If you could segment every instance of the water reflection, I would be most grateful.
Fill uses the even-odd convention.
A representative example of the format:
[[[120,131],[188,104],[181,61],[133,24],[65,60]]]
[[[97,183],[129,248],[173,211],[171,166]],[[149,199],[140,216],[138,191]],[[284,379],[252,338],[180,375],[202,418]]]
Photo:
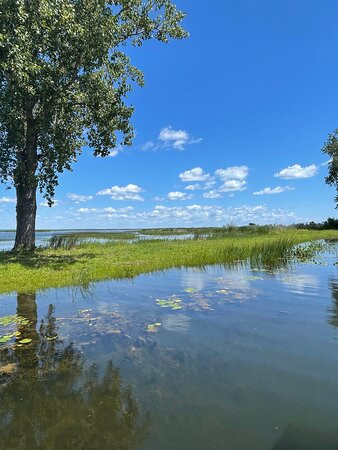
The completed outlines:
[[[329,323],[334,327],[338,327],[338,283],[336,280],[332,279],[329,281],[329,285],[331,290],[333,302],[333,305],[330,311]]]
[[[131,449],[140,445],[147,436],[149,427],[149,417],[141,418],[139,408],[131,387],[125,385],[118,369],[110,361],[101,374],[98,365],[87,365],[84,356],[72,344],[65,346],[58,336],[58,331],[54,313],[54,307],[50,305],[46,318],[42,320],[38,333],[37,328],[37,307],[35,294],[17,294],[17,315],[29,320],[17,326],[20,333],[15,346],[5,348],[0,351],[0,438],[2,443],[6,443],[6,448],[25,449],[56,449],[62,447],[66,449],[82,448],[89,449]],[[30,339],[30,344],[19,344],[24,339]]]

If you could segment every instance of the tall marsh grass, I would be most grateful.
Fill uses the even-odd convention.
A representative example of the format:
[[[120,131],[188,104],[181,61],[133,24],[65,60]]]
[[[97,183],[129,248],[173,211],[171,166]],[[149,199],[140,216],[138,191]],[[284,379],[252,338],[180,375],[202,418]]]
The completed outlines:
[[[255,234],[229,235],[207,239],[141,240],[131,242],[120,240],[109,240],[104,243],[80,242],[81,237],[67,238],[56,237],[52,248],[41,248],[30,254],[17,254],[9,252],[0,252],[0,293],[13,291],[30,292],[38,289],[86,284],[95,281],[113,278],[132,278],[140,274],[173,268],[205,266],[211,264],[233,265],[240,262],[254,264],[275,266],[300,255],[295,252],[295,244],[322,239],[338,239],[338,231],[275,230],[259,235]]]

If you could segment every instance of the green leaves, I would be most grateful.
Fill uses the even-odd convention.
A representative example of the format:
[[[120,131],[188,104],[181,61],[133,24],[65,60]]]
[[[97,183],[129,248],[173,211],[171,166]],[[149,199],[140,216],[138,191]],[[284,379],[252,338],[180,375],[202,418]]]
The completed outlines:
[[[9,327],[13,330],[13,327],[18,326],[24,326],[29,324],[29,320],[24,317],[17,315],[9,315],[1,317],[0,318],[0,332],[2,327],[6,329],[6,334],[2,335],[0,335],[0,344],[5,344],[12,340],[13,338],[17,338],[21,335],[21,331],[9,331],[8,329]]]
[[[148,324],[146,330],[149,333],[156,333],[159,329],[159,328],[161,325],[161,323],[159,322],[154,323],[156,324]]]
[[[335,198],[336,203],[336,207],[338,207],[338,128],[333,133],[328,136],[328,139],[324,146],[322,150],[325,153],[331,158],[328,164],[328,175],[325,179],[325,181],[328,185],[335,186],[337,194]]]
[[[182,309],[182,304],[181,306],[182,300],[180,299],[175,297],[171,297],[168,299],[157,299],[156,302],[157,305],[163,308],[169,308],[175,310]]]
[[[127,45],[141,46],[145,40],[154,39],[166,43],[170,38],[181,39],[188,35],[180,25],[185,14],[180,11],[168,0],[119,0],[115,1],[87,0],[36,0],[24,1],[0,0],[1,11],[0,24],[0,181],[16,184],[37,183],[51,205],[58,179],[58,173],[69,170],[86,144],[92,147],[95,156],[107,156],[111,149],[119,145],[131,145],[134,134],[131,122],[133,107],[127,104],[125,99],[135,83],[142,86],[144,82],[142,72],[133,66],[125,51]],[[28,168],[26,150],[28,132],[34,147]],[[35,174],[28,179],[24,177],[28,171]]]

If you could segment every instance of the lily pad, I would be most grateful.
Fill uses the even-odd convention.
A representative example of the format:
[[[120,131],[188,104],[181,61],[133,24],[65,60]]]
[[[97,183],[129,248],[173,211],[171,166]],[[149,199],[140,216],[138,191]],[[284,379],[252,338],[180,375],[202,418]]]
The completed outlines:
[[[182,308],[182,304],[181,306],[182,300],[180,299],[175,297],[171,297],[168,299],[157,299],[156,302],[157,305],[163,308],[169,308],[173,310],[183,309]]]
[[[20,340],[19,343],[22,344],[28,344],[32,342],[32,339],[28,338],[27,338]]]
[[[154,333],[158,331],[159,326],[161,326],[161,323],[158,322],[153,324],[149,324],[147,325],[147,329],[146,331],[150,333]]]

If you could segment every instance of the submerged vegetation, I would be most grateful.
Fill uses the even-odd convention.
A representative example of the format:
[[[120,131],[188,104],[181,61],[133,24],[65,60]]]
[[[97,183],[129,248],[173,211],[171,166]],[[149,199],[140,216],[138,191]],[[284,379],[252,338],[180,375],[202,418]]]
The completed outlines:
[[[155,240],[141,240],[129,242],[110,240],[103,243],[91,242],[83,243],[70,249],[66,247],[56,248],[41,248],[29,253],[22,253],[0,252],[0,293],[15,291],[22,292],[32,292],[38,289],[79,285],[84,285],[94,281],[105,280],[111,278],[132,278],[140,274],[177,267],[183,267],[204,266],[210,264],[231,264],[248,260],[257,265],[270,265],[293,256],[293,247],[299,243],[323,239],[338,239],[338,232],[333,230],[317,231],[308,230],[274,229],[264,234],[232,235],[219,237],[215,236],[211,239]]]

